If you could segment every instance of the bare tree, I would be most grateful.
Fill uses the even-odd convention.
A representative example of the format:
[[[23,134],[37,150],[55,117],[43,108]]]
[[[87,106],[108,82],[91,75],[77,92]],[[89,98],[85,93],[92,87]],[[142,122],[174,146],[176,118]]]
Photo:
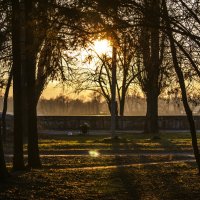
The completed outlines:
[[[186,90],[184,77],[177,58],[177,50],[174,39],[173,33],[172,31],[170,18],[168,13],[167,4],[165,0],[162,0],[163,11],[166,24],[166,29],[170,43],[171,52],[173,60],[174,67],[179,80],[180,88],[181,88],[183,104],[185,109],[190,127],[190,130],[192,138],[192,144],[197,165],[198,165],[198,171],[200,174],[200,157],[198,145],[197,141],[196,130],[194,121],[193,117],[192,112],[188,103],[187,92]]]
[[[162,61],[160,51],[160,32],[159,28],[160,24],[160,0],[152,1],[154,0],[143,1],[144,10],[142,18],[141,36],[140,43],[141,47],[142,63],[141,67],[144,68],[144,72],[142,76],[139,76],[140,83],[142,84],[142,88],[146,96],[147,106],[146,116],[145,131],[147,133],[158,133],[158,97],[160,93],[159,82],[160,70]]]

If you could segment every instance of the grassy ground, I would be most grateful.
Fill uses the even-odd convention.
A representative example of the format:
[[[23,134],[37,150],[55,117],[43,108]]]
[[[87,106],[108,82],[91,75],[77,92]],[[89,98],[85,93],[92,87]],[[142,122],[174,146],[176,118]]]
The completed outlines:
[[[11,178],[5,181],[0,183],[0,199],[70,199],[74,200],[99,199],[121,200],[138,199],[146,200],[161,199],[175,200],[182,199],[200,200],[200,183],[195,164],[189,154],[192,154],[190,135],[187,133],[166,133],[161,135],[161,139],[152,139],[153,135],[137,134],[130,134],[120,135],[120,139],[112,140],[106,136],[76,136],[56,135],[40,135],[40,149],[43,166],[42,170],[34,170],[23,172],[13,173]],[[11,143],[7,142],[5,146],[6,155],[12,153]],[[11,168],[11,158],[7,157],[8,168]],[[26,143],[25,145],[25,154],[26,152]]]

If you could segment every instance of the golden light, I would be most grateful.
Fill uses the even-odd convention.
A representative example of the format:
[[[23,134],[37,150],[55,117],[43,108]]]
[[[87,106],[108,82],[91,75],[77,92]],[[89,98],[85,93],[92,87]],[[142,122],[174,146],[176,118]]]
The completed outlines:
[[[101,154],[97,151],[95,150],[90,150],[89,153],[90,156],[93,157],[97,157]]]
[[[94,43],[94,49],[97,54],[110,54],[112,50],[112,48],[110,42],[106,39],[102,39],[104,40],[95,40]]]

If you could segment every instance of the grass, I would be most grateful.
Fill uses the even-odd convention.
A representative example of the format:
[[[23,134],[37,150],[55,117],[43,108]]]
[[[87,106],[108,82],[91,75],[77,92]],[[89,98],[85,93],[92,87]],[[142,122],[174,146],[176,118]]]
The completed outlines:
[[[114,140],[104,136],[78,136],[54,135],[40,135],[39,144],[43,166],[42,170],[35,170],[13,173],[12,177],[0,183],[0,199],[58,199],[91,200],[95,199],[116,200],[133,200],[131,199],[151,200],[157,199],[174,200],[185,199],[200,200],[200,187],[199,174],[197,176],[196,163],[183,161],[188,159],[187,155],[180,155],[177,153],[192,153],[190,135],[187,133],[163,133],[160,140],[153,140],[153,135],[139,134],[126,134],[120,135],[120,139]],[[11,142],[8,142],[4,145],[6,153],[12,152]],[[11,168],[11,159],[7,158],[8,167]],[[166,163],[174,160],[181,160],[177,163]],[[90,151],[99,153],[99,155],[89,153]],[[28,145],[24,144],[25,150]]]

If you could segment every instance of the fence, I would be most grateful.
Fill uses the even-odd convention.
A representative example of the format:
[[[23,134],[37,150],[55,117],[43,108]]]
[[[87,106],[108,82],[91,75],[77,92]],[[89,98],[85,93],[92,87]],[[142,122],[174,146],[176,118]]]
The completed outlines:
[[[86,122],[90,125],[90,129],[93,130],[106,130],[110,129],[110,120],[111,120],[110,116],[38,116],[38,128],[44,130],[74,130],[79,129],[79,126],[85,122]],[[158,122],[159,124],[159,128],[163,130],[188,130],[189,128],[187,118],[186,116],[159,116]],[[123,117],[117,117],[117,129],[122,130],[143,130],[145,120],[145,116],[125,116]],[[196,125],[197,129],[200,129],[200,116],[194,116],[194,118]]]

